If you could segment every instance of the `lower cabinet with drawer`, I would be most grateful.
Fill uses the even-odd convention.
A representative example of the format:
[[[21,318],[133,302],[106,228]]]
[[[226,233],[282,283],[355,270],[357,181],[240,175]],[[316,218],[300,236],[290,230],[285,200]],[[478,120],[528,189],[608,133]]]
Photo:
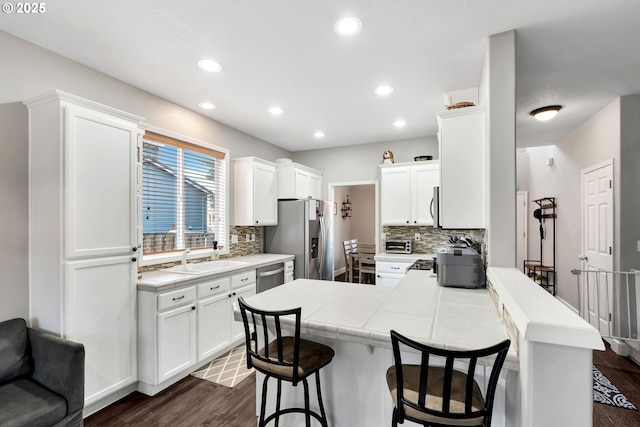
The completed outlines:
[[[256,293],[256,270],[248,270],[233,275],[202,280],[192,285],[159,293],[150,291],[138,291],[138,361],[139,377],[138,390],[149,395],[154,395],[172,384],[185,377],[199,366],[204,365],[239,343],[244,339],[244,331],[242,323],[233,319],[233,305],[240,296],[248,297]]]
[[[381,286],[396,286],[405,275],[408,268],[414,261],[407,262],[399,261],[376,261],[376,285]]]

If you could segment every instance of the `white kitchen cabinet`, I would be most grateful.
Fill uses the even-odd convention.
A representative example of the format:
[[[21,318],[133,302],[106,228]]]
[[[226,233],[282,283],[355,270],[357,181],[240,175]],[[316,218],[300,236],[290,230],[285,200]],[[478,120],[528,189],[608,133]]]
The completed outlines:
[[[30,317],[37,327],[83,344],[85,348],[85,407],[114,398],[114,394],[134,385],[138,378],[137,370],[135,300],[136,291],[137,255],[141,244],[137,234],[137,201],[142,191],[138,185],[139,151],[142,131],[138,128],[142,118],[59,91],[55,91],[24,102],[29,109],[30,273]]]
[[[396,226],[403,225],[433,225],[433,218],[431,210],[431,204],[433,196],[433,187],[438,186],[439,180],[439,168],[437,160],[413,163],[403,163],[388,165],[380,165],[381,171],[381,211],[382,225]]]
[[[198,317],[198,363],[209,357],[214,355],[227,348],[230,344],[230,320],[231,304],[229,303],[230,281],[229,277],[209,281],[198,286],[198,301],[197,305]]]
[[[234,158],[235,193],[235,226],[260,226],[277,225],[277,214],[278,182],[275,164],[255,157]]]
[[[197,359],[196,348],[197,344],[196,327],[197,321],[195,299],[196,294],[194,286],[158,295],[159,311],[157,316],[158,334],[158,373],[157,382],[163,382],[178,374],[184,369],[194,365]],[[167,304],[162,304],[164,299]]]
[[[288,261],[284,263],[284,283],[286,283],[290,282],[294,280],[294,275],[295,271],[294,270],[294,261]]]
[[[440,152],[440,220],[442,228],[485,228],[485,190],[487,186],[487,172],[485,151],[487,146],[486,125],[486,111],[484,106],[477,106],[444,111],[437,114],[439,129],[438,133]]]
[[[397,285],[404,277],[408,268],[415,260],[409,261],[376,261],[376,286],[388,286],[392,287]]]
[[[234,319],[233,306],[241,296],[246,297],[256,294],[256,269],[251,269],[234,274],[208,279],[204,278],[196,284],[160,293],[144,290],[138,291],[138,327],[139,379],[138,390],[149,395],[154,395],[191,372],[201,365],[207,363],[244,339],[244,331],[242,323]]]
[[[305,199],[309,198],[316,199],[321,199],[321,194],[322,172],[297,163],[277,164],[278,184],[278,199]]]

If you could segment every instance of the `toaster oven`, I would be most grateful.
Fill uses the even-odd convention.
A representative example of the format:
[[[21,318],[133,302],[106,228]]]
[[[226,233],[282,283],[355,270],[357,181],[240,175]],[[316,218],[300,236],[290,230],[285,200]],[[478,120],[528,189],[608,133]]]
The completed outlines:
[[[385,253],[409,254],[413,253],[412,252],[412,240],[387,240],[385,244]]]

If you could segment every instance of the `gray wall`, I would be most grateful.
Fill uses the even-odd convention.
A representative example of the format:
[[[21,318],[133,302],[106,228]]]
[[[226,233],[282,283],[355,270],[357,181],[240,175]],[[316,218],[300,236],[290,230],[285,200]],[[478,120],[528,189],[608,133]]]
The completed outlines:
[[[144,117],[146,123],[176,133],[230,149],[232,158],[246,156],[257,156],[271,161],[283,157],[291,157],[291,153],[268,143],[117,80],[70,60],[0,31],[0,48],[3,64],[0,73],[0,104],[15,103],[57,89]],[[16,315],[27,316],[26,302],[28,298],[27,253],[27,205],[28,190],[27,167],[27,113],[23,105],[3,105],[0,127],[2,138],[2,171],[2,192],[11,203],[0,211],[0,222],[10,229],[3,235],[4,243],[0,248],[0,261],[4,267],[2,284],[3,294],[13,297],[0,299],[0,320]],[[230,224],[233,225],[234,187],[230,179]],[[234,176],[230,167],[230,178]]]
[[[28,117],[26,107],[20,103],[0,104],[0,199],[2,203],[0,210],[0,270],[2,274],[0,281],[0,321],[15,317],[28,318],[28,272],[27,268],[28,246],[28,194],[26,190],[28,181],[27,152],[27,123]]]
[[[619,266],[620,270],[640,269],[640,253],[637,246],[640,239],[640,95],[621,96],[620,137],[620,168],[621,172],[620,183],[620,211],[619,221],[620,225]]]

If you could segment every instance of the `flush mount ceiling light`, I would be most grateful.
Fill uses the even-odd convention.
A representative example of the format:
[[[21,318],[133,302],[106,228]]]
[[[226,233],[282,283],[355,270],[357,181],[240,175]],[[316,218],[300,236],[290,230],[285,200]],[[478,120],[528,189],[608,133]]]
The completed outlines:
[[[392,87],[384,85],[377,87],[374,92],[378,95],[381,96],[385,96],[391,94],[394,90]]]
[[[324,137],[325,136],[324,132],[320,131],[317,131],[313,134],[315,138],[320,139]]]
[[[352,36],[360,32],[362,28],[362,21],[355,17],[349,16],[341,18],[335,22],[334,27],[334,31],[338,34],[342,36]]]
[[[398,128],[404,127],[406,125],[406,121],[401,119],[397,119],[392,125]]]
[[[209,102],[201,102],[199,105],[201,108],[211,110],[211,109],[215,109],[216,107],[213,103]]]
[[[273,115],[281,115],[284,111],[283,109],[277,106],[274,106],[268,109],[268,111]]]
[[[215,73],[220,72],[223,68],[221,64],[216,61],[208,59],[203,59],[199,61],[198,62],[198,66],[202,69],[208,72]]]
[[[552,106],[547,106],[536,109],[530,112],[533,117],[540,121],[546,121],[551,119],[556,116],[559,111],[562,107],[558,105],[550,105]]]

